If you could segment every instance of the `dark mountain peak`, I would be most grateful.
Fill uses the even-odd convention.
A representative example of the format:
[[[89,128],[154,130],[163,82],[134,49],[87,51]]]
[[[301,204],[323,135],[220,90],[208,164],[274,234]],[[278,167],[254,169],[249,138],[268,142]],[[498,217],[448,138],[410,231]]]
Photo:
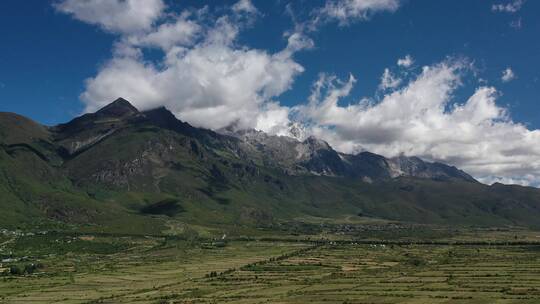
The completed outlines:
[[[130,102],[123,98],[119,98],[114,101],[106,106],[102,108],[95,113],[100,116],[115,117],[122,117],[135,115],[139,113],[138,109],[133,106]]]
[[[58,125],[50,129],[57,133],[57,138],[60,139],[74,135],[83,132],[90,132],[94,131],[101,132],[110,129],[119,124],[123,124],[128,120],[141,114],[130,102],[122,98],[119,98],[94,113],[88,113],[75,118],[67,123]]]
[[[172,112],[165,107],[161,106],[161,107],[156,108],[142,112],[147,121],[148,121],[154,125],[162,128],[177,131],[183,133],[189,132],[188,133],[193,135],[196,129],[189,124],[178,119],[176,117]]]
[[[384,157],[378,154],[373,153],[368,151],[362,151],[355,154],[351,156],[355,157],[370,158],[383,158],[384,160]]]
[[[302,142],[305,144],[306,144],[312,148],[317,150],[322,149],[326,150],[331,149],[333,150],[327,142],[316,137],[312,135],[311,135]]]
[[[168,120],[172,119],[177,120],[174,114],[164,106],[159,106],[161,107],[154,108],[143,112],[144,115],[148,117],[150,116],[163,119]]]

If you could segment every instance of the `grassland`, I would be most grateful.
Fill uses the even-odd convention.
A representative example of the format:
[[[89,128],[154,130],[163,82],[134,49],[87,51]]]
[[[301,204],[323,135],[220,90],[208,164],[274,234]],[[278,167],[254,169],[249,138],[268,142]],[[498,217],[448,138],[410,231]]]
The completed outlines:
[[[60,234],[3,236],[0,253],[4,259],[12,259],[2,266],[17,266],[22,269],[31,264],[41,266],[31,273],[5,274],[0,277],[0,303],[234,303],[491,303],[540,303],[540,247],[537,240],[539,233],[532,231],[471,231],[432,240],[408,240],[404,237],[382,240],[354,239],[348,236],[308,241],[306,236],[269,238],[247,240],[238,238],[227,241],[192,238],[108,235],[76,235]],[[485,237],[480,240],[474,238],[480,234]]]

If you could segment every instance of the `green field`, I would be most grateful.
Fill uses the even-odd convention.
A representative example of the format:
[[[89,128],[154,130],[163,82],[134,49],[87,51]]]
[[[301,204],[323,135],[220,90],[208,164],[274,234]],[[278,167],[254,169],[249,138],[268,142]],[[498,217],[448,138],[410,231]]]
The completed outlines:
[[[404,238],[382,241],[341,237],[331,240],[306,241],[304,237],[297,236],[298,242],[290,237],[262,238],[258,240],[232,239],[226,242],[195,238],[191,239],[169,237],[113,236],[52,234],[9,237],[4,235],[0,251],[4,259],[11,258],[3,267],[17,267],[23,271],[19,274],[5,273],[0,279],[0,303],[341,303],[540,303],[540,247],[536,239],[540,233],[530,231],[481,233],[490,239],[474,240],[475,232],[469,232],[429,241],[408,241]],[[31,264],[40,266],[28,274],[23,270]]]

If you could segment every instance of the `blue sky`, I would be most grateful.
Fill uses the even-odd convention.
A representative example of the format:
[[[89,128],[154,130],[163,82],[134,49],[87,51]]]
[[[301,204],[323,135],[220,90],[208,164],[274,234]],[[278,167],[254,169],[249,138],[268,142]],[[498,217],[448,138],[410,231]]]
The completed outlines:
[[[402,153],[419,155],[427,159],[443,161],[463,167],[487,182],[497,181],[537,185],[540,167],[536,147],[540,122],[540,99],[540,1],[511,0],[467,1],[393,0],[243,1],[89,0],[28,1],[6,0],[0,2],[0,34],[4,38],[0,50],[0,111],[17,112],[48,125],[64,122],[85,111],[93,111],[121,94],[142,109],[165,105],[179,117],[195,125],[217,129],[232,123],[286,136],[291,123],[299,123],[306,132],[326,139],[338,149],[347,152],[369,150],[390,156]],[[469,109],[452,112],[457,107],[464,107],[476,92],[483,97],[481,105],[470,103]],[[401,118],[392,112],[406,103],[411,107]],[[450,129],[465,131],[458,139],[445,133]],[[168,25],[176,26],[177,32],[156,33]],[[411,66],[398,65],[397,61],[409,55]],[[503,146],[509,135],[515,143],[509,150]],[[438,107],[445,109],[431,115],[425,114]],[[382,78],[387,71],[386,88],[382,88]],[[477,121],[471,126],[463,125],[466,120]],[[481,141],[482,134],[495,139]],[[143,5],[148,15],[140,16]],[[464,147],[462,139],[471,137]]]
[[[372,94],[376,90],[382,70],[406,54],[413,56],[418,64],[423,65],[434,63],[448,56],[465,56],[475,61],[483,77],[497,84],[504,69],[510,66],[518,76],[518,80],[500,86],[504,96],[499,102],[509,105],[514,119],[528,124],[535,128],[540,128],[540,56],[540,19],[540,2],[528,1],[521,10],[514,14],[491,12],[491,5],[505,1],[440,1],[419,0],[405,2],[400,10],[394,13],[377,15],[368,22],[358,22],[342,28],[332,23],[313,35],[317,45],[315,49],[297,55],[297,59],[307,70],[298,77],[293,88],[280,98],[285,104],[293,104],[306,99],[312,83],[320,72],[334,73],[343,77],[352,72],[360,78],[353,94],[359,96]],[[112,43],[116,36],[57,12],[50,1],[27,1],[7,0],[0,3],[0,33],[4,40],[0,53],[0,90],[1,110],[21,113],[46,124],[56,124],[70,119],[84,109],[78,97],[84,90],[84,80],[95,75],[100,65],[110,57]],[[265,15],[241,35],[240,43],[261,49],[277,50],[287,44],[282,33],[292,27],[291,19],[285,12],[286,1],[255,1],[254,3]],[[298,1],[291,4],[298,11],[319,5],[321,1]],[[196,1],[169,1],[181,9],[185,7],[201,7],[207,4]],[[522,26],[519,30],[508,25],[515,20],[521,20]],[[221,5],[229,5],[235,1],[224,1]]]

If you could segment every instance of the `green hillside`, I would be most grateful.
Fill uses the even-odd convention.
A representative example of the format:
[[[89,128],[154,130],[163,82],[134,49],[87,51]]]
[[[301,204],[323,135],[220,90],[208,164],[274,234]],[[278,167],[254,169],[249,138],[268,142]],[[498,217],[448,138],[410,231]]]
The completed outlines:
[[[313,140],[304,144],[286,139],[264,137],[265,142],[271,140],[274,146],[257,141],[250,143],[240,138],[193,127],[175,119],[172,114],[163,108],[141,113],[124,100],[120,99],[98,112],[85,115],[65,124],[53,127],[44,127],[26,118],[10,113],[0,113],[0,215],[0,227],[50,228],[86,231],[156,234],[186,225],[211,229],[234,227],[238,229],[273,228],[284,222],[317,219],[324,221],[338,221],[345,218],[352,221],[375,220],[401,221],[427,224],[490,226],[514,225],[540,228],[540,191],[534,188],[501,185],[487,186],[477,182],[465,173],[443,164],[429,164],[417,159],[400,159],[408,171],[399,176],[393,176],[387,159],[377,155],[339,156],[326,144]],[[292,153],[290,149],[282,153],[275,147],[292,149],[300,143],[311,149],[300,162],[284,156]]]

